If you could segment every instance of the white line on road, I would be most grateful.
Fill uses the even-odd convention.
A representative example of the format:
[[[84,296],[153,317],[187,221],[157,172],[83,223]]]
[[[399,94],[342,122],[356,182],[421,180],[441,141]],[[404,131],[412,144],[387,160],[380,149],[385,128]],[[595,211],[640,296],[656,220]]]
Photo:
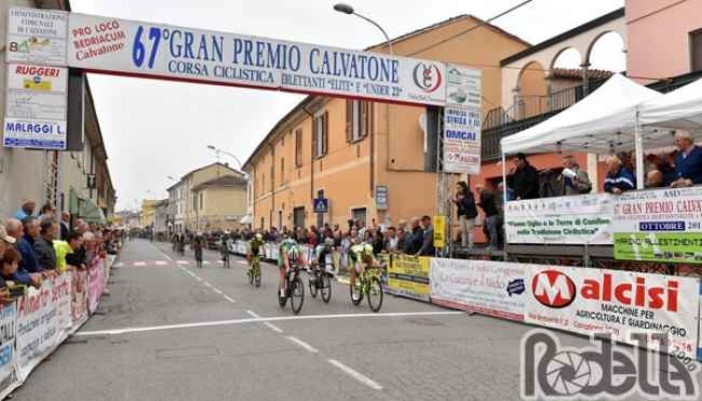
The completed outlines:
[[[120,267],[124,266],[124,263],[120,262],[116,262],[118,263],[114,263],[112,267]]]
[[[155,264],[157,266],[165,266],[169,263],[165,261],[156,261]]]
[[[205,287],[211,288],[213,287],[211,283],[210,285],[210,283],[206,281],[203,283]]]
[[[359,318],[409,317],[416,316],[440,316],[465,315],[465,312],[455,311],[440,311],[438,312],[411,312],[389,313],[346,314],[320,315],[298,316],[284,316],[264,318],[239,319],[218,321],[187,323],[161,326],[137,327],[107,330],[79,332],[74,335],[79,336],[98,336],[123,334],[145,332],[204,327],[231,325],[251,323],[257,323],[281,321],[328,319]],[[228,301],[234,303],[234,300],[225,296]]]
[[[384,388],[376,382],[364,375],[349,367],[338,361],[333,359],[329,359],[328,362],[335,366],[344,372],[360,382],[375,390],[381,390]]]
[[[232,303],[236,303],[236,301],[230,297],[226,295],[223,295],[224,299]]]
[[[188,265],[190,264],[189,261],[182,260],[178,260],[176,263],[180,265]]]
[[[307,351],[311,353],[316,353],[319,351],[313,347],[305,342],[293,336],[286,336],[287,339],[292,342],[298,345]]]
[[[205,260],[201,263],[204,265],[209,265],[210,263],[209,261]]]
[[[278,333],[283,333],[283,330],[277,326],[269,322],[263,322],[263,324],[272,330]]]
[[[261,317],[257,314],[254,312],[250,310],[245,311],[251,316],[256,319],[260,319]]]
[[[213,291],[218,294],[221,295],[223,295],[223,292],[217,288],[213,288]]]
[[[203,280],[202,278],[198,276],[194,276],[196,280],[199,280],[197,281],[202,282]]]
[[[136,262],[134,262],[133,265],[135,267],[139,267],[146,266],[146,262],[140,261]]]

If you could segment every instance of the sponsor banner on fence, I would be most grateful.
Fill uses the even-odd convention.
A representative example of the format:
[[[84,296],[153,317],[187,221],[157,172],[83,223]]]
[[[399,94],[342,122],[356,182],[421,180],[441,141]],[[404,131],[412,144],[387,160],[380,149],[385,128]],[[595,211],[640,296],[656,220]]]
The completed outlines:
[[[656,261],[679,263],[693,263],[702,264],[702,187],[626,192],[617,198],[614,208],[613,230],[615,259],[623,260]]]
[[[35,366],[39,364],[63,339],[65,334],[61,328],[61,316],[60,305],[64,305],[64,299],[68,297],[69,303],[71,296],[71,281],[66,275],[61,275],[55,278],[44,280],[40,289],[28,288],[27,293],[17,301],[16,369],[18,377],[23,382]]]
[[[524,320],[525,296],[525,270],[522,264],[485,261],[479,260],[466,260],[431,258],[431,298],[432,302],[448,307],[471,311],[507,319],[520,321]]]
[[[0,389],[4,389],[10,386],[15,379],[13,372],[13,365],[15,344],[16,332],[16,305],[14,302],[5,306],[0,309]]]
[[[88,281],[87,285],[88,299],[88,309],[90,314],[93,314],[97,309],[102,292],[104,289],[105,280],[104,279],[104,259],[100,259],[95,261],[88,271]]]
[[[505,229],[508,243],[563,244],[580,244],[603,245],[612,244],[611,230],[612,218],[614,211],[614,197],[609,194],[591,194],[584,195],[526,200],[510,201],[505,206]]]
[[[390,293],[429,302],[431,292],[429,272],[429,258],[397,254],[392,256],[392,260],[388,269],[388,290]]]
[[[7,62],[35,63],[36,64],[66,66],[68,12],[18,8],[10,8],[8,14],[7,45]]]
[[[89,274],[85,271],[78,271],[73,277],[73,287],[71,302],[71,310],[73,327],[78,327],[87,321],[88,315],[87,275]]]
[[[72,67],[120,73],[146,75],[157,77],[240,86],[249,86],[300,92],[307,92],[429,105],[444,105],[446,98],[446,66],[440,62],[373,53],[234,34],[73,13],[69,19],[68,65]]]
[[[650,337],[654,334],[664,333],[669,335],[668,349],[671,353],[680,354],[695,358],[697,353],[699,324],[699,279],[695,278],[578,267],[574,268],[559,266],[527,265],[526,285],[528,295],[526,299],[525,321],[529,323],[587,335],[594,333],[611,333],[615,340],[637,345],[630,335],[634,333],[645,333],[649,335],[648,348],[659,350],[661,343]]]

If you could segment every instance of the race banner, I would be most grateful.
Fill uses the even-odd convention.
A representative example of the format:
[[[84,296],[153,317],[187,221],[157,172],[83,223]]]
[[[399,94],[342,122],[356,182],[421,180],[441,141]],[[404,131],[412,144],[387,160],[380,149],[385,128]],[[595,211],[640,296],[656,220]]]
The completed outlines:
[[[525,297],[525,270],[522,264],[485,261],[479,260],[461,260],[453,259],[431,258],[431,302],[452,308],[470,311],[501,318],[519,321],[524,321]]]
[[[654,334],[663,333],[668,335],[667,345],[669,353],[680,354],[693,358],[697,357],[699,322],[699,279],[695,278],[589,268],[539,265],[526,265],[526,283],[527,291],[525,317],[527,323],[588,335],[595,333],[611,333],[615,340],[635,345],[639,343],[630,336],[635,333],[648,335],[648,348],[660,350],[662,342],[652,338]]]
[[[683,188],[628,192],[622,194],[617,198],[614,208],[613,230],[614,236],[614,251],[615,259],[622,260],[653,261],[676,263],[689,263],[702,264],[702,187]]]
[[[14,375],[13,366],[16,332],[16,324],[17,311],[15,301],[0,309],[0,389],[6,389],[16,380]]]
[[[429,258],[397,254],[392,256],[392,261],[388,267],[388,292],[394,294],[419,300],[429,302],[431,290],[429,272]]]
[[[60,342],[66,339],[71,334],[71,330],[73,326],[72,311],[72,301],[73,273],[68,272],[59,276],[54,284],[66,286],[69,290],[67,294],[63,294],[57,301],[57,310],[58,320],[57,318],[58,341]]]
[[[104,289],[104,259],[97,259],[88,270],[88,281],[87,285],[88,299],[88,310],[91,315],[97,310],[100,298]]]
[[[122,74],[157,77],[167,79],[273,89],[426,105],[444,105],[446,101],[446,65],[440,62],[408,58],[384,54],[351,50],[227,33],[73,13],[69,18],[68,41],[68,66],[89,71],[101,71]]]
[[[611,228],[615,197],[609,194],[596,194],[525,200],[511,201],[505,204],[505,230],[508,243],[517,244],[575,244],[612,245]]]
[[[73,281],[72,290],[71,305],[72,323],[73,327],[78,327],[88,320],[88,306],[87,283],[88,272],[80,271],[73,275],[72,279]]]
[[[62,333],[60,329],[60,313],[59,306],[63,303],[65,298],[71,299],[71,283],[64,274],[55,278],[44,280],[41,287],[37,289],[30,287],[24,296],[20,297],[17,303],[16,369],[17,375],[20,381],[24,381],[33,368],[41,362],[60,343]]]

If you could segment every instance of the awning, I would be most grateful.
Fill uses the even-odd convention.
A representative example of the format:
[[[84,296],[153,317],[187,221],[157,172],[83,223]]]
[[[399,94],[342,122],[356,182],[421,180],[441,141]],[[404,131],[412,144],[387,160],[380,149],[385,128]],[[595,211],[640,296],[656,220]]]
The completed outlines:
[[[89,223],[104,224],[108,223],[103,212],[91,199],[87,198],[80,197],[78,200],[79,209],[78,207],[78,217],[83,219]]]
[[[693,133],[702,134],[702,78],[674,91],[642,104],[639,109],[639,118],[640,124],[650,127],[656,127],[685,130]],[[659,135],[668,146],[673,142],[670,133],[665,130],[659,130]]]
[[[619,74],[615,74],[598,89],[577,103],[547,120],[528,129],[501,139],[502,154],[555,152],[562,151],[576,151],[607,154],[614,150],[631,150],[635,148],[634,128],[636,123],[637,106],[644,102],[661,97],[662,95]]]

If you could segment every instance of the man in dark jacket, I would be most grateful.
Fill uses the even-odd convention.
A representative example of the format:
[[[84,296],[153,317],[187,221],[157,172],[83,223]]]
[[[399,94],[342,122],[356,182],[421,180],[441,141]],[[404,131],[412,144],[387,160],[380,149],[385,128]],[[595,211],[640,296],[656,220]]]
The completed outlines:
[[[535,199],[539,197],[539,176],[537,171],[528,161],[526,157],[523,153],[519,153],[515,161],[516,170],[514,171],[513,178],[513,183],[514,195],[516,200],[525,199]]]
[[[422,244],[420,249],[415,256],[435,256],[435,249],[433,243],[434,231],[431,223],[432,221],[431,217],[425,215],[422,218],[421,223],[423,228],[422,233]]]
[[[489,238],[489,249],[496,250],[499,245],[499,234],[498,230],[499,216],[495,193],[491,190],[485,189],[481,184],[475,187],[478,189],[480,202],[478,205],[484,212],[485,217],[484,222]]]
[[[404,252],[409,255],[414,255],[418,253],[422,247],[423,241],[423,232],[420,226],[420,222],[418,218],[414,217],[411,221],[411,232],[404,234],[406,235]]]
[[[56,239],[58,232],[58,226],[54,220],[48,217],[41,220],[40,227],[40,236],[34,240],[34,249],[40,266],[47,270],[55,270],[57,267],[57,259],[55,250],[53,246],[53,240]]]

